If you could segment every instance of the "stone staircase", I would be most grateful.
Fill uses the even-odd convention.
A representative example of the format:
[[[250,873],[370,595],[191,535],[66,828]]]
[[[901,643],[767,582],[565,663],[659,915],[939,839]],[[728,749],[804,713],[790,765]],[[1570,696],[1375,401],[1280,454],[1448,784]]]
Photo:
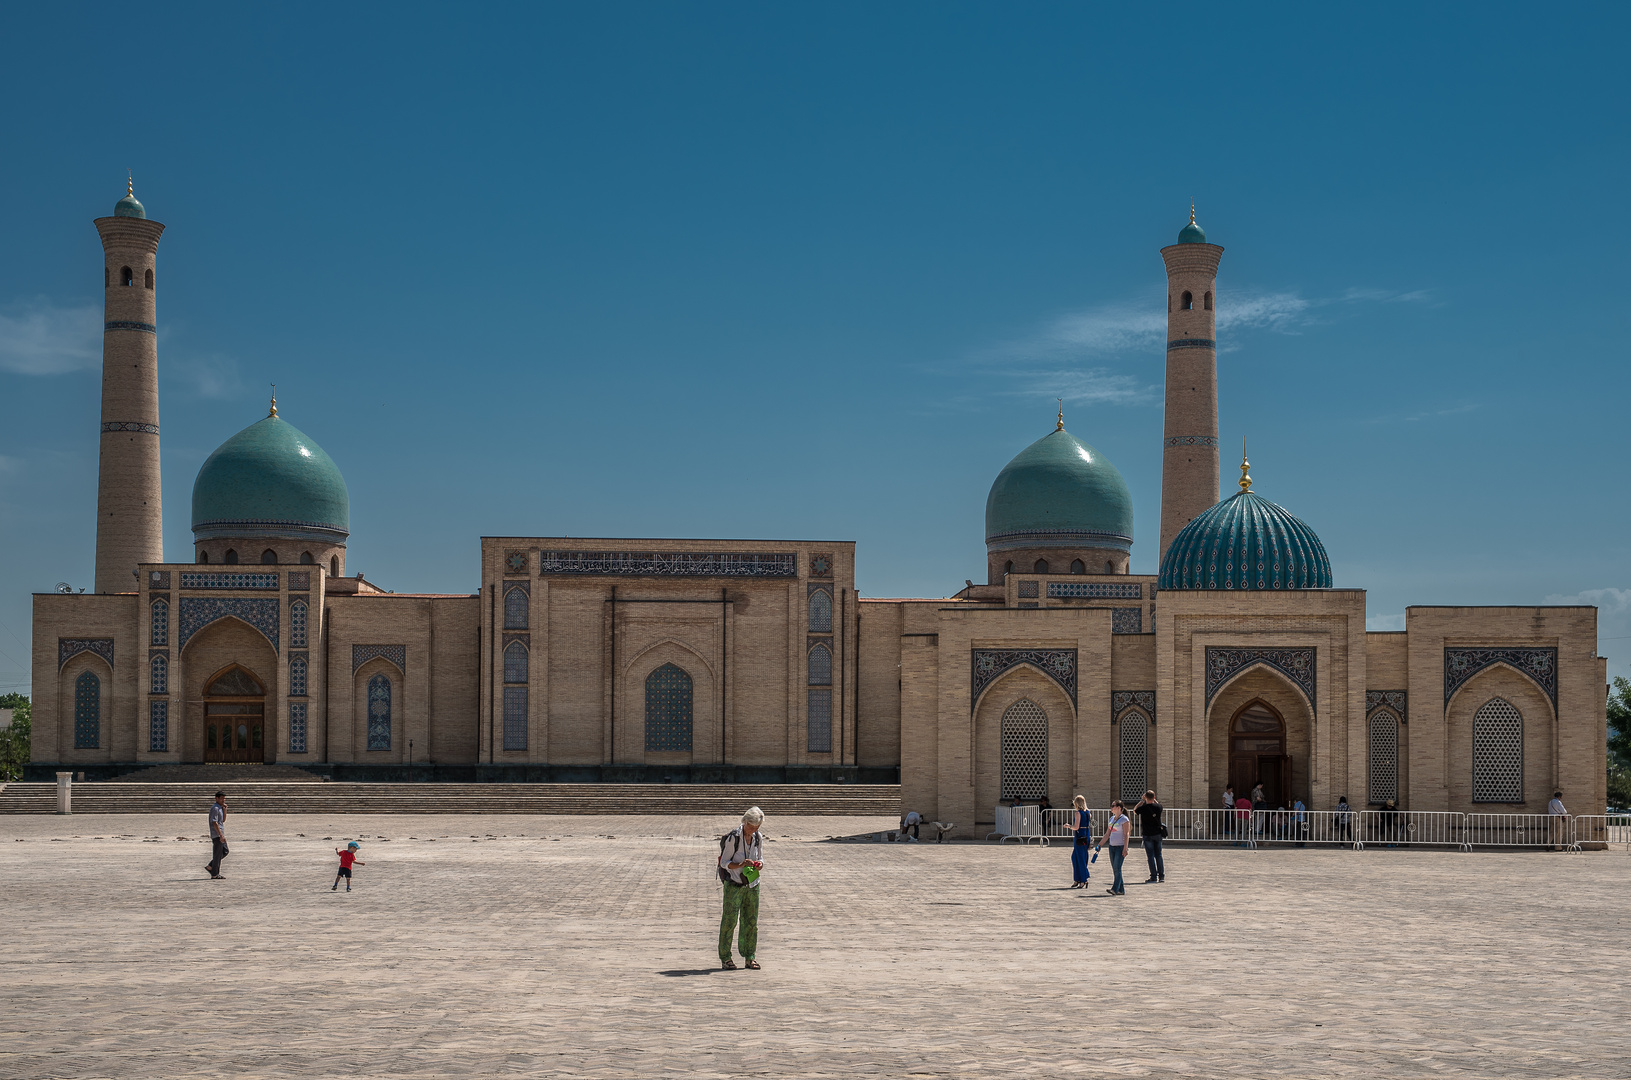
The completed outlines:
[[[623,814],[733,814],[757,804],[769,815],[899,816],[902,796],[899,785],[803,784],[651,784],[367,783],[243,780],[217,780],[206,782],[146,782],[134,776],[129,779],[73,784],[72,807],[74,814],[205,813],[215,790],[226,790],[229,809],[232,813],[281,814],[353,813],[618,815]],[[56,784],[18,782],[0,786],[0,814],[55,813]]]
[[[143,768],[111,778],[108,782],[119,783],[196,783],[205,784],[240,781],[322,783],[325,779],[297,766],[281,764],[244,763],[194,763],[190,764],[164,764]]]

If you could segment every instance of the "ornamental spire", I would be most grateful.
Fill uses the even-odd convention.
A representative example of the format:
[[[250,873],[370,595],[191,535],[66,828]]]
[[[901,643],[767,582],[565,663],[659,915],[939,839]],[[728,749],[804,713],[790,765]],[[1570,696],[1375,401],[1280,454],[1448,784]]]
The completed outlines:
[[[272,392],[270,406],[269,417],[276,417],[278,414],[275,393],[275,384],[270,384],[272,388]]]
[[[127,196],[133,198],[133,174],[127,169]]]
[[[1189,224],[1193,226],[1197,224],[1196,219],[1195,203],[1192,201]]]
[[[1241,467],[1241,477],[1238,483],[1242,493],[1246,493],[1251,491],[1252,479],[1249,474],[1249,462],[1246,452],[1246,441],[1243,437],[1243,455]]]
[[[1062,405],[1062,398],[1055,398],[1059,403],[1059,409],[1056,430],[1059,431],[1063,431],[1064,427]]]

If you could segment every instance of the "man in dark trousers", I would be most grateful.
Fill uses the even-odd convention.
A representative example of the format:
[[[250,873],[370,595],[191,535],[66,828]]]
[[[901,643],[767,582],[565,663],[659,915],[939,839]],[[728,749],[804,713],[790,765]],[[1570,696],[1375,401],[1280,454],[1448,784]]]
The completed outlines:
[[[224,830],[226,812],[225,795],[224,791],[216,791],[214,798],[214,802],[209,811],[209,828],[212,844],[212,861],[205,868],[213,880],[221,880],[220,863],[229,853]]]
[[[1156,799],[1153,789],[1147,791],[1134,809],[1139,818],[1143,845],[1146,854],[1150,876],[1145,883],[1156,883],[1164,881],[1164,861],[1162,849],[1162,821],[1163,807]]]

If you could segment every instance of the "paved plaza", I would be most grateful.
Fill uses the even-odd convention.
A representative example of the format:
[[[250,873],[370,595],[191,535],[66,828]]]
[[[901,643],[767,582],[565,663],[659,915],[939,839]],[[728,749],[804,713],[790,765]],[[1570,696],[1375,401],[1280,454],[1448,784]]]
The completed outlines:
[[[841,842],[893,823],[868,817],[768,820],[759,971],[714,971],[719,891],[711,866],[726,819],[686,817],[232,816],[224,881],[207,880],[203,807],[196,816],[0,817],[5,945],[0,980],[0,1077],[284,1077],[689,1076],[1624,1077],[1631,1075],[1626,908],[1631,860],[1623,851],[1590,853],[1169,849],[1167,883],[1143,887],[1142,859],[1129,859],[1129,897],[1105,897],[1101,857],[1092,893],[1069,890],[1069,848]],[[337,843],[363,839],[354,893],[331,893]]]

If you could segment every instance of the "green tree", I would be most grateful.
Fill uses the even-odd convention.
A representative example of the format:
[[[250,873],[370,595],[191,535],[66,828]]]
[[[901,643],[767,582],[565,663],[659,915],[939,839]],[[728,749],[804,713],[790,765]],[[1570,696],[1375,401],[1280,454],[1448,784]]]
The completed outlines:
[[[27,695],[13,693],[0,696],[0,709],[13,709],[13,719],[9,728],[0,733],[0,782],[20,779],[23,767],[30,760],[31,702]]]
[[[1617,808],[1631,808],[1631,680],[1618,676],[1613,679],[1607,702],[1608,736],[1607,748],[1608,788],[1608,804]]]

